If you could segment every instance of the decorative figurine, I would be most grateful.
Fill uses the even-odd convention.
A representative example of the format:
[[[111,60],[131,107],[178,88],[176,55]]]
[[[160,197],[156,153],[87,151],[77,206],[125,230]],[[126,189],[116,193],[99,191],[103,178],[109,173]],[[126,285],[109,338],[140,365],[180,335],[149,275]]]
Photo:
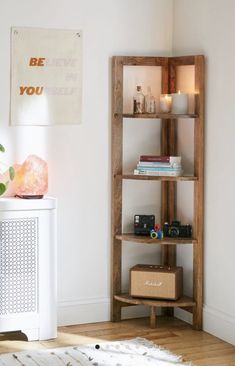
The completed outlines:
[[[161,229],[161,225],[159,224],[157,224],[153,227],[155,228],[151,230],[150,233],[150,237],[154,239],[163,239],[163,231]]]

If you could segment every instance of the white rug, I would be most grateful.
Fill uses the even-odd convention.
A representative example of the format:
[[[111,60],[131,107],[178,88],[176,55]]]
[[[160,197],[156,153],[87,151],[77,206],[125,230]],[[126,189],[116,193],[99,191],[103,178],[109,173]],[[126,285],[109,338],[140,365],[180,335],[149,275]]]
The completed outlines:
[[[93,366],[165,366],[171,366],[175,365],[180,366],[192,366],[192,363],[183,363],[181,357],[173,354],[153,344],[153,343],[141,338],[138,338],[130,340],[113,342],[106,342],[98,344],[80,345],[73,347],[60,348],[43,350],[28,351],[4,354],[0,355],[0,365],[7,366]]]

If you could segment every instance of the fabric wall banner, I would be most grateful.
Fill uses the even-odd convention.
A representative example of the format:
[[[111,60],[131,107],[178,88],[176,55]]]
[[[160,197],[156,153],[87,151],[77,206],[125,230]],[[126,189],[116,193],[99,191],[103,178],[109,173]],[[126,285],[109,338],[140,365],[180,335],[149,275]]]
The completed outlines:
[[[82,83],[82,35],[81,31],[46,29],[13,27],[11,34],[11,106],[10,121],[11,125],[59,125],[76,124],[81,123]]]

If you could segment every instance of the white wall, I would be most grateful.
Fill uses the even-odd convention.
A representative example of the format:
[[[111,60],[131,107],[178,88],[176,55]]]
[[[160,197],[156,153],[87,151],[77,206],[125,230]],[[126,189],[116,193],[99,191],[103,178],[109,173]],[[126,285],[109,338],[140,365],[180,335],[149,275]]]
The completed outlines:
[[[7,151],[5,162],[10,164],[14,161],[22,162],[28,154],[35,153],[48,160],[50,173],[50,194],[57,197],[59,202],[58,213],[58,312],[60,324],[89,322],[109,319],[110,295],[110,195],[111,172],[110,147],[111,131],[111,64],[110,59],[112,55],[171,55],[172,39],[172,0],[92,0],[44,0],[40,2],[33,0],[10,0],[2,4],[0,16],[0,47],[1,53],[0,82],[0,142],[5,145]],[[9,127],[10,61],[10,26],[46,27],[51,28],[83,30],[83,123],[79,126],[41,127]],[[155,134],[149,135],[145,144],[154,142]],[[131,245],[124,254],[131,260]],[[143,249],[138,250],[136,260],[142,256]],[[141,131],[136,128],[137,139],[141,136]],[[133,135],[133,130],[126,132]]]
[[[206,54],[206,114],[205,137],[205,258],[204,273],[205,277],[204,300],[204,330],[235,344],[235,267],[234,263],[235,253],[235,242],[233,232],[235,221],[235,213],[234,209],[235,199],[234,187],[235,177],[235,166],[234,162],[235,150],[234,138],[235,134],[235,110],[234,95],[235,75],[234,71],[235,57],[234,37],[235,31],[234,15],[235,11],[235,2],[231,0],[174,0],[174,18],[173,43],[174,55]]]

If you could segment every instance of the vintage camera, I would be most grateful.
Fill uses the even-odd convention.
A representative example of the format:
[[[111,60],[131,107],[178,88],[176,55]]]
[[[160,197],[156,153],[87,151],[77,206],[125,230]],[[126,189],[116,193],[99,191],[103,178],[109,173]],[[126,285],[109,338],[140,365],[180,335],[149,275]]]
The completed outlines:
[[[150,231],[154,228],[155,224],[155,216],[153,215],[135,215],[134,218],[134,233],[137,235],[150,235]]]
[[[172,223],[171,224],[167,223],[164,224],[163,229],[163,233],[165,237],[170,237],[175,238],[179,237],[180,238],[188,238],[192,237],[192,226],[188,224],[186,225],[182,225],[181,226],[180,221],[172,221]]]

